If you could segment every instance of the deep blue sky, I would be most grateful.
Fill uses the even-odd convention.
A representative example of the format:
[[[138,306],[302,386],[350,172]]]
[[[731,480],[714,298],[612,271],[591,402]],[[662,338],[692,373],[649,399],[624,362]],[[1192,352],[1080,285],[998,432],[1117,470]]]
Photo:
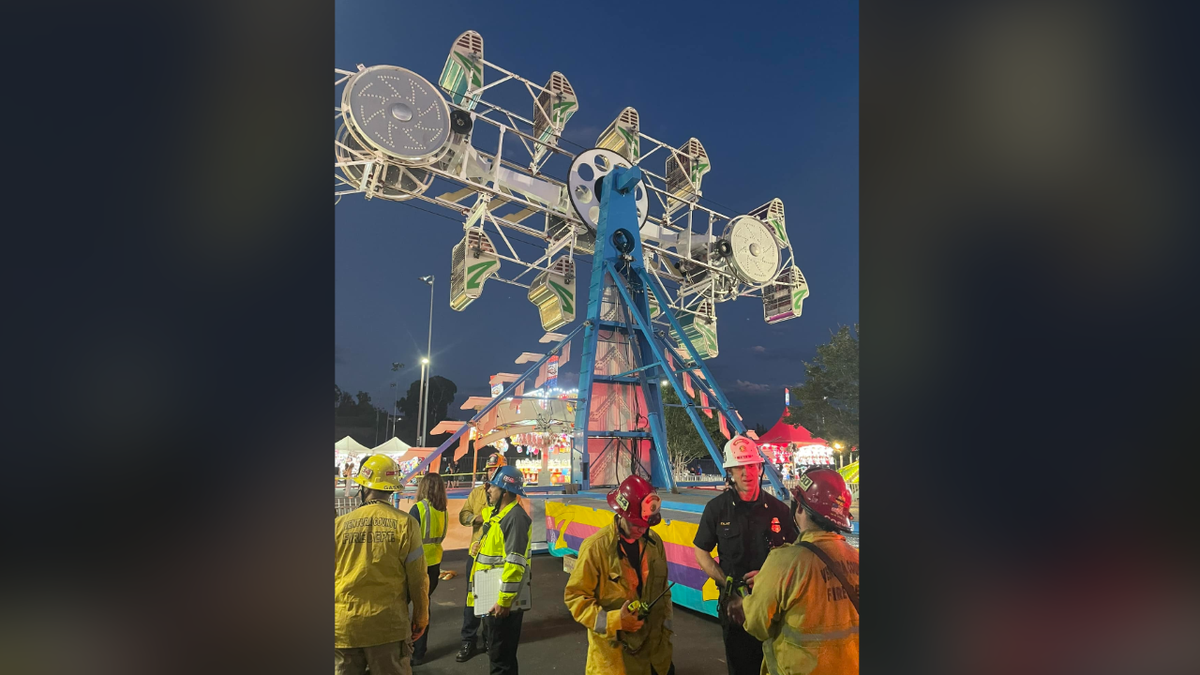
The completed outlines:
[[[436,83],[453,40],[468,28],[482,33],[487,60],[542,84],[555,69],[565,74],[576,91],[581,107],[565,128],[565,138],[587,148],[625,105],[638,109],[643,133],[677,147],[694,135],[703,143],[713,166],[702,183],[706,205],[728,216],[740,215],[778,196],[785,204],[789,237],[812,292],[801,317],[772,327],[764,323],[760,301],[747,298],[717,305],[720,356],[706,362],[749,426],[774,423],[783,409],[783,386],[803,381],[803,365],[839,326],[858,322],[858,3],[773,3],[760,8],[751,3],[680,3],[670,10],[657,3],[632,4],[629,23],[600,19],[605,4],[554,2],[491,3],[337,0],[335,67],[353,70],[356,64],[402,66]],[[459,313],[448,308],[450,248],[462,238],[461,224],[414,209],[438,210],[423,202],[398,203],[347,195],[336,207],[335,381],[346,391],[368,390],[376,401],[386,401],[393,360],[415,365],[426,343],[429,291],[417,276],[435,274],[433,373],[453,380],[460,387],[454,410],[470,395],[487,395],[490,374],[523,371],[513,360],[523,351],[544,351],[537,312],[521,288],[489,280],[481,298]],[[483,96],[531,118],[531,98],[503,84]],[[401,373],[401,390],[419,376],[412,367]],[[587,268],[576,286],[584,303]],[[661,160],[650,159],[652,170],[662,172]],[[532,250],[515,243],[523,258]],[[540,227],[540,215],[524,222]],[[566,369],[578,371],[577,356]]]

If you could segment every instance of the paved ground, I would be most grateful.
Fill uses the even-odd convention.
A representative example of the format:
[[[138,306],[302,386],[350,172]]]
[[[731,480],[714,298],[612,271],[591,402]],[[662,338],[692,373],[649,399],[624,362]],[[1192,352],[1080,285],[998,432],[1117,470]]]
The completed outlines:
[[[545,554],[534,556],[532,594],[534,606],[524,617],[518,658],[522,673],[533,675],[548,673],[582,673],[586,662],[587,640],[585,629],[572,619],[562,599],[563,591],[568,575],[562,570],[562,559]],[[463,549],[445,552],[442,569],[451,569],[461,573],[455,579],[440,582],[432,598],[430,636],[426,663],[413,668],[415,675],[483,675],[488,672],[488,658],[480,654],[464,664],[453,661],[460,645],[460,631],[466,584],[464,574],[466,553]],[[674,661],[678,675],[725,673],[724,650],[717,619],[675,606]]]

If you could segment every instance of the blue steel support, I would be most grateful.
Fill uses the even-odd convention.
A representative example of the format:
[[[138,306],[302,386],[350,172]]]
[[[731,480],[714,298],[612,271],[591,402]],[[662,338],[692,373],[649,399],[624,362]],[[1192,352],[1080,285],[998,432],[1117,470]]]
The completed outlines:
[[[412,476],[424,470],[438,457],[466,432],[470,425],[476,422],[494,407],[507,398],[505,393],[510,393],[520,384],[528,379],[541,368],[541,366],[553,356],[561,352],[562,345],[567,343],[589,324],[585,321],[574,329],[561,341],[552,348],[538,361],[531,366],[527,371],[481,409],[466,423],[448,439],[442,443],[439,447],[421,462],[401,480],[401,485],[406,485]]]
[[[714,395],[718,404],[723,410],[728,423],[733,426],[737,434],[746,434],[746,427],[712,376],[692,344],[686,337],[674,314],[668,310],[663,312],[675,333],[681,337],[681,341],[694,363],[704,376],[701,386],[706,386]],[[759,449],[759,453],[764,461],[763,469],[778,498],[785,499],[787,491],[782,482],[782,478],[772,462]],[[665,290],[658,286],[642,268],[634,269],[644,286],[657,297],[661,307],[669,307]],[[685,398],[681,392],[681,401]],[[717,461],[719,467],[723,462]],[[707,434],[701,433],[702,438]],[[677,392],[682,390],[677,387]],[[702,425],[697,426],[702,429]]]
[[[587,318],[592,325],[585,331],[582,357],[573,453],[580,461],[579,473],[582,489],[591,487],[588,445],[589,436],[606,436],[607,430],[592,430],[588,428],[591,403],[594,397],[594,384],[598,381],[615,381],[610,377],[597,377],[594,373],[599,328],[619,329],[600,319],[606,277],[611,277],[614,284],[620,285],[622,274],[605,263],[620,264],[627,269],[631,265],[642,265],[642,254],[634,192],[642,177],[641,169],[617,167],[602,182],[599,196],[600,212],[597,224],[596,243],[588,294]],[[647,413],[652,441],[651,482],[657,487],[674,488],[673,476],[666,458],[666,438],[662,418],[662,407],[657,378],[648,378],[647,374],[659,363],[651,363],[645,345],[653,336],[643,333],[642,339],[637,340],[642,366],[622,376],[637,374],[637,379],[630,382],[640,385],[648,408]],[[625,303],[632,315],[649,319],[649,306],[647,297],[643,288],[636,299]],[[624,326],[625,331],[633,336],[633,326]]]
[[[745,434],[745,426],[715,382],[671,311],[665,292],[658,289],[645,270],[633,190],[642,177],[640,169],[617,167],[602,182],[599,196],[600,208],[596,234],[596,244],[588,293],[587,326],[584,338],[574,442],[574,450],[580,461],[578,474],[583,489],[590,489],[588,438],[613,435],[611,430],[590,430],[588,425],[594,385],[598,381],[622,381],[625,377],[596,376],[594,372],[599,329],[624,330],[636,343],[640,365],[620,376],[636,375],[646,400],[649,431],[654,443],[651,452],[651,483],[657,487],[675,488],[674,478],[669,465],[662,399],[657,377],[648,377],[657,366],[683,402],[692,400],[685,394],[680,378],[682,371],[674,372],[665,365],[669,346],[665,339],[660,346],[651,321],[649,303],[652,294],[657,296],[660,307],[707,381],[703,385],[712,391],[720,410],[738,433]],[[610,278],[633,322],[624,326],[600,319],[605,281]],[[684,405],[685,410],[719,468],[724,458],[701,421],[695,405]],[[766,461],[764,469],[777,495],[785,494],[778,472]]]
[[[691,406],[686,406],[686,411],[697,430],[702,441],[719,468],[723,463],[722,453],[716,446],[695,409]],[[665,347],[661,347],[653,337],[652,329],[648,315],[644,318],[638,315],[634,317],[643,333],[648,336],[644,341],[653,352],[657,361],[665,363]],[[679,377],[668,368],[663,367],[663,374],[682,401],[691,401],[690,397],[686,395]],[[616,287],[619,294],[628,302],[632,299],[629,291],[622,282],[618,281]],[[660,300],[660,307],[669,308],[662,313],[673,317],[668,305]],[[690,345],[683,333],[679,330],[678,334]],[[664,442],[662,455],[665,461],[666,454]]]

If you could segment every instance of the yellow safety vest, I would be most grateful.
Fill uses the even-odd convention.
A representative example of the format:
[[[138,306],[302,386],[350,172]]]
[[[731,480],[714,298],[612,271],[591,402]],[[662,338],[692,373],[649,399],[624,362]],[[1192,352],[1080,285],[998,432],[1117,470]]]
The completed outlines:
[[[503,567],[498,604],[510,608],[520,592],[521,585],[530,583],[529,571],[531,546],[531,520],[517,499],[498,512],[491,506],[485,507],[482,514],[485,520],[484,531],[468,582],[467,606],[474,607],[474,580],[476,571],[499,567]]]
[[[446,534],[446,512],[435,509],[425,500],[421,500],[417,505],[422,530],[424,555],[427,567],[440,564],[443,556],[442,542]]]

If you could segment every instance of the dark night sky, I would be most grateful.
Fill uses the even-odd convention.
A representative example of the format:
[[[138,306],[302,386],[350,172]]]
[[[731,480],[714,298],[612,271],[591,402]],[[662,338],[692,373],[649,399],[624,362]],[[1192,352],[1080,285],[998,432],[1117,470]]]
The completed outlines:
[[[483,34],[486,60],[542,84],[554,69],[565,74],[578,94],[580,109],[566,126],[564,148],[576,153],[594,145],[597,136],[625,105],[638,109],[643,133],[677,147],[693,135],[702,141],[713,167],[703,181],[704,204],[728,216],[743,214],[777,196],[783,200],[796,259],[811,288],[802,317],[770,327],[763,320],[760,300],[746,298],[717,305],[720,356],[706,362],[748,425],[773,425],[783,408],[783,387],[803,380],[803,365],[839,326],[858,322],[858,3],[796,3],[791,7],[757,8],[751,3],[680,3],[670,10],[653,3],[636,4],[629,23],[602,19],[604,4],[523,2],[518,12],[511,3],[337,1],[335,67],[353,70],[356,64],[402,66],[436,83],[453,39],[470,28]],[[347,391],[368,390],[375,401],[386,401],[393,360],[410,364],[399,377],[401,391],[418,378],[418,360],[426,342],[430,292],[417,276],[435,274],[432,371],[458,384],[454,413],[468,395],[487,395],[490,374],[525,370],[513,362],[522,351],[543,352],[537,311],[520,288],[491,280],[480,298],[460,313],[449,309],[450,248],[462,238],[461,217],[423,202],[397,203],[349,195],[335,207],[335,382]],[[484,93],[484,98],[531,118],[532,99],[507,83]],[[580,265],[577,286],[583,316],[589,266]],[[523,259],[535,250],[513,241]],[[651,170],[662,172],[661,159],[649,159]],[[575,355],[564,371],[578,371]],[[524,222],[540,228],[540,215]],[[444,192],[436,183],[429,194]]]

